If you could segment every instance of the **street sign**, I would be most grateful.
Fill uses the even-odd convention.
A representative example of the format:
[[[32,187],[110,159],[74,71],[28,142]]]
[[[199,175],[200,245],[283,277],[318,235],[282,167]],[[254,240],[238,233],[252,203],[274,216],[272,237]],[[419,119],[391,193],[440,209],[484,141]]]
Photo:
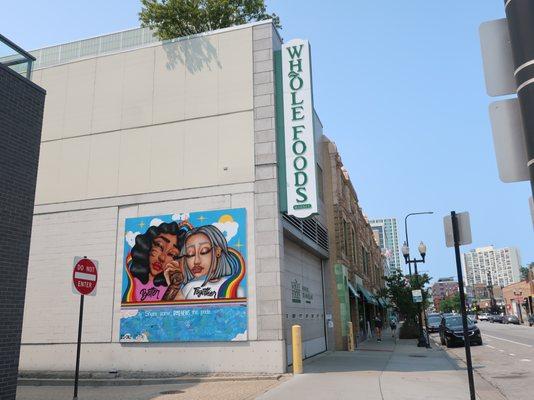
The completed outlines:
[[[503,19],[488,21],[481,24],[479,30],[487,95],[494,97],[505,95],[515,94],[517,89],[514,73],[515,69],[513,63],[512,51],[507,21],[504,17]]]
[[[96,287],[98,279],[98,262],[84,257],[75,257],[72,277],[73,291],[75,294],[88,295],[96,295]]]
[[[471,244],[472,242],[470,223],[470,217],[468,212],[465,212],[456,214],[457,222],[458,220],[459,245],[464,245]],[[446,242],[446,247],[454,247],[455,244],[454,239],[454,235],[451,215],[444,216],[444,226]]]
[[[412,294],[413,302],[416,303],[421,303],[422,301],[422,291],[419,289],[415,290],[412,290]]]
[[[517,98],[492,102],[489,107],[489,111],[492,128],[494,145],[499,173],[500,180],[506,183],[525,181],[530,179],[527,165],[528,159],[526,149],[519,103]]]

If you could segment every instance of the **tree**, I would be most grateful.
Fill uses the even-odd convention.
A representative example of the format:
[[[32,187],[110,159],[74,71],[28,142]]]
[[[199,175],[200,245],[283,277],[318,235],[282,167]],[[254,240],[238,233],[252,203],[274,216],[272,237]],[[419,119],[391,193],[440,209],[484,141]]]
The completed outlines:
[[[444,313],[459,312],[460,312],[461,308],[460,295],[461,294],[457,293],[444,299],[440,302],[440,311]]]
[[[385,277],[387,292],[389,298],[396,309],[401,315],[405,316],[407,320],[414,320],[417,315],[418,305],[413,302],[412,293],[412,288],[423,287],[430,281],[430,277],[426,274],[418,275],[419,281],[418,283],[416,276],[406,277],[401,270],[397,269],[392,272],[389,276]],[[423,301],[422,307],[424,308],[428,307],[428,290],[422,289]]]
[[[275,13],[270,14],[266,12],[266,6],[264,0],[141,0],[142,8],[139,17],[142,26],[151,28],[162,41],[217,29],[224,28],[256,21],[271,19],[276,27],[281,28],[279,18]]]
[[[527,281],[532,278],[529,277],[530,270],[533,269],[534,269],[534,262],[532,262],[526,266],[520,267],[520,276],[521,280]]]

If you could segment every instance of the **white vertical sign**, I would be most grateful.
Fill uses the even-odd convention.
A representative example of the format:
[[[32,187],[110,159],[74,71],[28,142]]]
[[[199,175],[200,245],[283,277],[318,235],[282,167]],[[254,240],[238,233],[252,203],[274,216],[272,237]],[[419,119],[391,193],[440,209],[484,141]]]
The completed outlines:
[[[310,48],[308,40],[294,39],[282,46],[283,101],[284,107],[284,131],[286,166],[287,198],[287,214],[300,218],[306,218],[318,212],[317,197],[314,125]]]

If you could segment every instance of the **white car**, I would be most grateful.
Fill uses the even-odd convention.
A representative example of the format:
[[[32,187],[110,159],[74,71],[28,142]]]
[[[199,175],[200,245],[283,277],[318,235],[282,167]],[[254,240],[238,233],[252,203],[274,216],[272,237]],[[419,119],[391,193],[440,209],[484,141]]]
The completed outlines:
[[[481,321],[488,321],[489,319],[489,314],[487,313],[483,313],[479,315],[478,318]]]

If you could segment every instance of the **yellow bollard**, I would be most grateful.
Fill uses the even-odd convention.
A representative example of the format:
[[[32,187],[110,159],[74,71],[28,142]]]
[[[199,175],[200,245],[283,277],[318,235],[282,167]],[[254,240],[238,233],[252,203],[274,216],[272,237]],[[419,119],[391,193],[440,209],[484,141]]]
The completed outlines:
[[[349,321],[348,324],[348,350],[349,352],[353,352],[354,350],[354,342],[353,325],[351,321]]]
[[[292,325],[292,341],[293,363],[293,374],[303,374],[302,354],[301,325]]]

